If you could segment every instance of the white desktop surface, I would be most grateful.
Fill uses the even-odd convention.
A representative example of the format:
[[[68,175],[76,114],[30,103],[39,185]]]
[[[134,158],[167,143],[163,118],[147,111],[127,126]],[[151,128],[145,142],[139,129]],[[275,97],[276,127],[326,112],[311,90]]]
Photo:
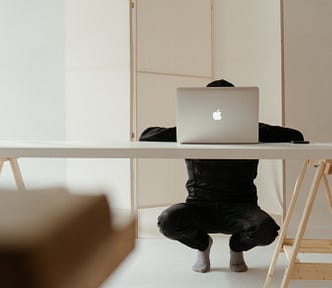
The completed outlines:
[[[181,159],[185,158],[200,159],[310,159],[314,160],[323,159],[332,159],[332,143],[313,143],[308,144],[274,143],[242,144],[224,144],[220,145],[194,144],[180,144],[172,142],[127,142],[101,143],[69,141],[0,141],[0,158],[106,158],[158,158]]]

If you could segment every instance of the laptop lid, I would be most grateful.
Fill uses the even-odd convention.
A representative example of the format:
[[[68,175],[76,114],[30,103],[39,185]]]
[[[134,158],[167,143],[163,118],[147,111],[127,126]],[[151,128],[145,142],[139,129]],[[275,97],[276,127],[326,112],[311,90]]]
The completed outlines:
[[[177,142],[182,143],[204,143],[208,144],[239,143],[258,143],[258,121],[259,89],[256,87],[199,87],[187,88],[177,88],[176,111],[177,137]]]

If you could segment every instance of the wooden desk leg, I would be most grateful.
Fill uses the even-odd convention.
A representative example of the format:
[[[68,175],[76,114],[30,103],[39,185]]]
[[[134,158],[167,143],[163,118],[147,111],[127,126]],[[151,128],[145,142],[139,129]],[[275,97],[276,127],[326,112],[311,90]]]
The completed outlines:
[[[293,213],[295,208],[295,206],[303,181],[307,168],[309,164],[309,160],[305,160],[302,165],[299,176],[298,177],[295,185],[293,194],[282,226],[277,244],[277,248],[276,246],[273,256],[267,275],[264,285],[264,288],[266,288],[270,287],[271,282],[276,264],[278,259],[279,253],[281,252],[284,241],[286,237],[287,230]]]
[[[26,189],[24,184],[22,175],[21,174],[19,166],[16,158],[8,158],[9,162],[10,162],[11,168],[13,173],[17,188],[20,191],[25,191]]]
[[[138,219],[138,208],[137,191],[137,159],[132,159],[130,160],[131,168],[131,211],[131,216],[135,218],[136,219]],[[136,227],[135,228],[135,233],[137,239],[138,237],[139,232],[138,225],[138,220],[135,223]]]
[[[2,170],[5,159],[0,159],[0,176],[2,171]]]
[[[303,237],[308,221],[312,208],[319,186],[321,180],[324,173],[325,168],[326,164],[325,161],[322,161],[320,167],[315,174],[314,180],[310,189],[310,192],[307,199],[300,223],[294,242],[292,249],[292,252],[290,256],[288,265],[284,274],[284,275],[280,288],[284,288],[288,287],[292,271]]]
[[[328,182],[326,175],[324,173],[323,178],[323,182],[325,189],[327,199],[330,209],[331,214],[332,212],[332,196],[330,188]]]

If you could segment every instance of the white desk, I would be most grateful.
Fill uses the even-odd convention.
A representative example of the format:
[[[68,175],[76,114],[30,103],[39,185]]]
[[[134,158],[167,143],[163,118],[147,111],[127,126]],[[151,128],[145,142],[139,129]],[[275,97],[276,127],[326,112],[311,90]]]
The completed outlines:
[[[186,158],[199,159],[293,159],[332,159],[332,143],[293,144],[289,143],[271,143],[249,144],[227,145],[181,145],[176,143],[156,142],[140,142],[108,143],[102,144],[90,143],[55,141],[49,142],[45,141],[41,142],[15,141],[0,141],[0,158],[155,158],[182,159]]]
[[[280,252],[285,252],[289,259],[289,263],[286,269],[281,287],[287,287],[290,279],[327,279],[332,280],[332,264],[311,265],[297,262],[296,257],[299,252],[315,252],[332,253],[332,241],[310,240],[306,242],[303,236],[319,184],[323,181],[331,210],[332,205],[331,195],[325,175],[331,174],[332,143],[293,144],[289,143],[270,143],[231,145],[180,145],[176,143],[143,142],[111,143],[100,144],[73,142],[42,142],[0,141],[0,159],[11,161],[14,175],[16,171],[20,175],[16,158],[138,158],[177,158],[182,159],[186,158],[197,159],[293,159],[304,160],[288,211],[281,230],[277,246],[265,283],[265,287],[269,287],[275,265]],[[286,239],[287,230],[301,186],[309,160],[319,160],[317,171],[313,181],[297,234],[295,239]],[[316,269],[314,274],[307,270]],[[1,171],[1,160],[0,162],[0,173]]]

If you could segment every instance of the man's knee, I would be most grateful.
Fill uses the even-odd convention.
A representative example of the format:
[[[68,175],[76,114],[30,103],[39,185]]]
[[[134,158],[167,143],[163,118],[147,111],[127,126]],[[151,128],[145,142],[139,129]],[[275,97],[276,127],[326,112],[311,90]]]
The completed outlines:
[[[257,235],[258,241],[260,242],[259,245],[268,245],[272,243],[278,235],[278,232],[280,228],[276,223],[271,217],[266,217],[259,225],[259,227]]]
[[[177,231],[179,231],[180,222],[182,222],[184,215],[183,216],[186,203],[180,203],[172,206],[162,212],[158,218],[158,220],[157,224],[161,233],[165,236],[172,239],[176,239]]]
[[[168,235],[166,234],[170,234],[174,227],[172,223],[173,221],[170,219],[174,218],[170,216],[172,215],[168,210],[167,212],[168,208],[167,210],[163,211],[158,218],[158,220],[157,224],[161,233],[166,236]]]
[[[252,224],[247,227],[242,231],[238,233],[234,233],[230,239],[230,247],[233,251],[237,252],[246,251],[254,247],[259,246],[265,246],[271,244],[275,239],[278,235],[278,231],[280,228],[271,217],[264,217]]]

